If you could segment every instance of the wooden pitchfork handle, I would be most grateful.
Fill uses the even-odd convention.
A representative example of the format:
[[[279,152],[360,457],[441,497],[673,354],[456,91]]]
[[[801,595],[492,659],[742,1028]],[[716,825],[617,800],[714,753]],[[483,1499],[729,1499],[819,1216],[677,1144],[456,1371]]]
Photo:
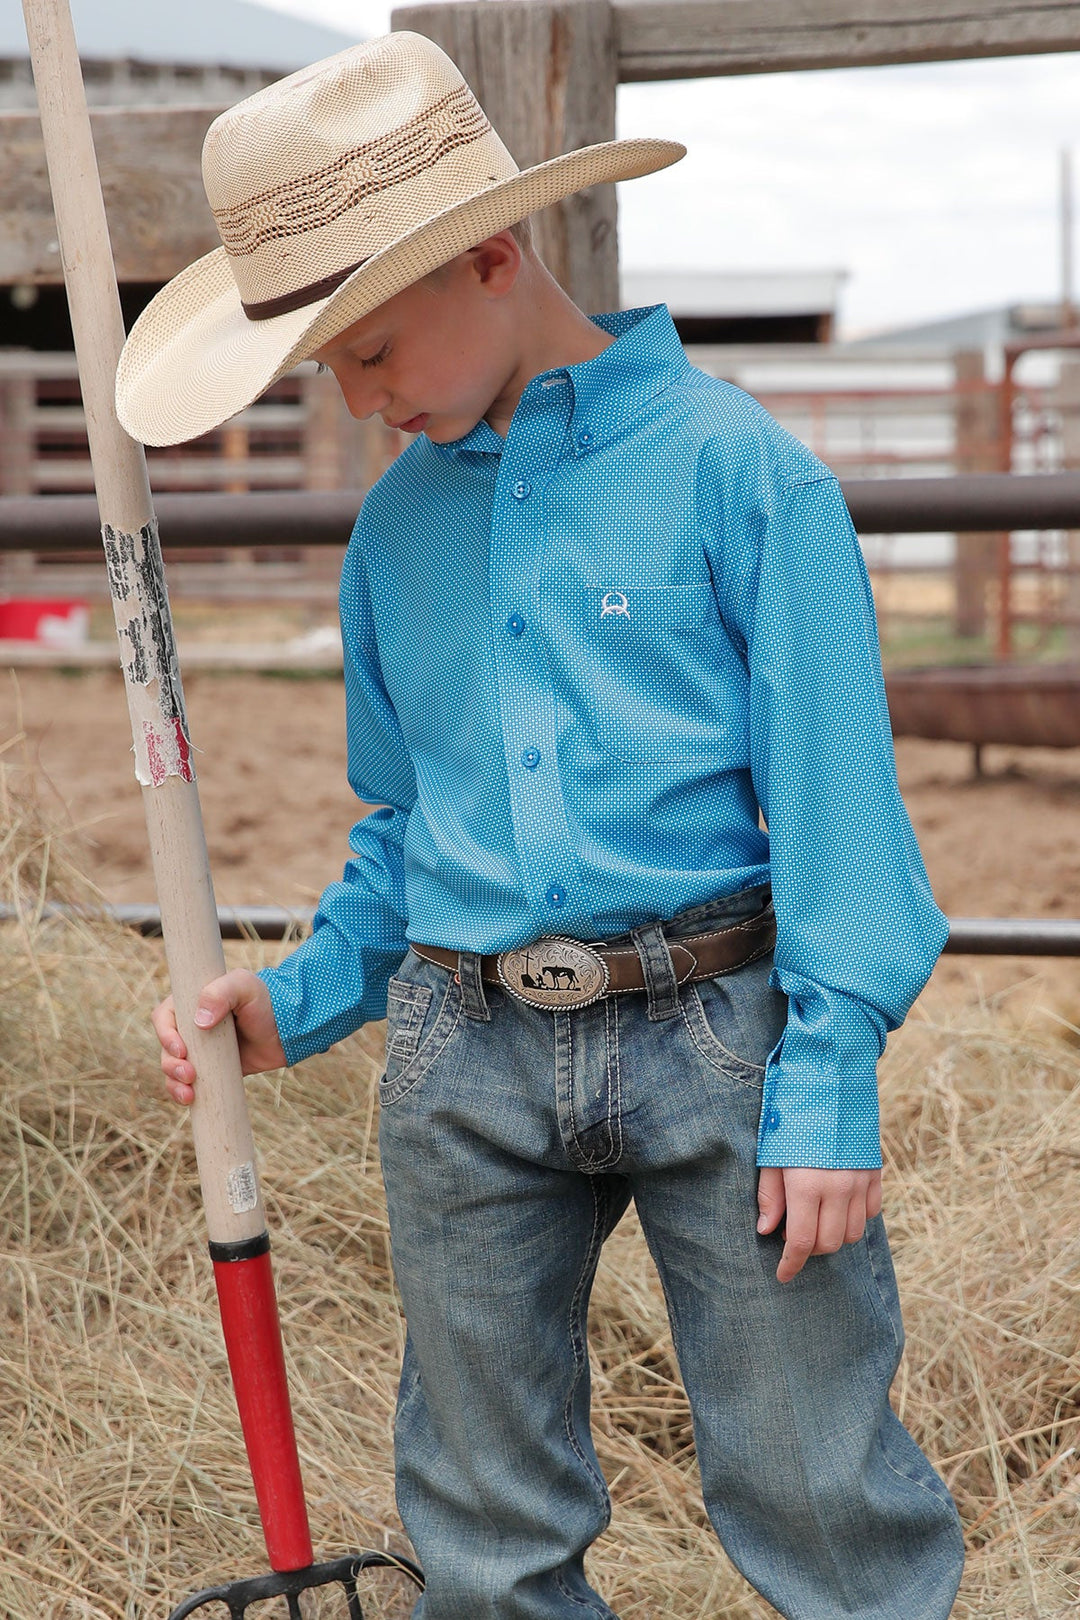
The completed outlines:
[[[67,0],[24,0],[24,11],[73,330],[109,577],[167,957],[179,1027],[200,1078],[190,1114],[227,1350],[270,1563],[275,1571],[294,1571],[312,1565],[313,1555],[289,1400],[265,1220],[233,1020],[207,1033],[193,1025],[193,1012],[202,986],[225,971],[161,556],[143,449],[120,429],[114,409],[114,376],[125,333],[74,32]]]

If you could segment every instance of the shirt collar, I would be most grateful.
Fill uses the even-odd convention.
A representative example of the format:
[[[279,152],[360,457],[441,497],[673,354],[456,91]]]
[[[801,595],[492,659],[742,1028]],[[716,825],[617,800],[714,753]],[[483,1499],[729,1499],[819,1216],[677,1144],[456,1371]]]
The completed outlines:
[[[684,376],[691,368],[667,308],[661,305],[590,317],[617,340],[592,359],[564,368],[573,392],[571,436],[576,453],[587,454],[609,440],[650,401]]]
[[[501,454],[505,444],[503,437],[496,432],[485,419],[481,418],[474,428],[459,440],[432,446],[437,450],[455,455],[462,454]]]
[[[593,323],[616,339],[597,356],[571,366],[551,370],[531,379],[523,393],[523,400],[551,390],[553,381],[568,380],[572,398],[570,436],[575,453],[588,454],[615,436],[625,422],[691,369],[667,307],[659,305],[591,316]],[[506,441],[482,418],[468,434],[448,444],[432,444],[431,448],[445,458],[500,455]]]

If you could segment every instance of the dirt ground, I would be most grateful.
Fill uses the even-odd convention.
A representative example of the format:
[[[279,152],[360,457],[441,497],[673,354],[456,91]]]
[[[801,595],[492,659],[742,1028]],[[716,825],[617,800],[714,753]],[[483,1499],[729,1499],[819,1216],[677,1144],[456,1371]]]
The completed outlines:
[[[222,903],[309,906],[340,869],[356,804],[345,780],[343,687],[339,679],[191,673],[185,679],[193,739],[203,752],[197,767],[216,892]],[[949,916],[1075,916],[1080,914],[1080,752],[987,748],[982,779],[972,777],[971,750],[961,745],[901,739],[896,747],[900,782],[938,901]],[[120,675],[100,670],[78,674],[27,670],[0,674],[0,757],[35,762],[42,794],[74,827],[82,863],[111,902],[153,899],[141,805],[130,761],[130,732]],[[937,1000],[996,1001],[1011,1017],[1080,1025],[1080,960],[946,956],[941,959],[920,1005],[932,1017]]]

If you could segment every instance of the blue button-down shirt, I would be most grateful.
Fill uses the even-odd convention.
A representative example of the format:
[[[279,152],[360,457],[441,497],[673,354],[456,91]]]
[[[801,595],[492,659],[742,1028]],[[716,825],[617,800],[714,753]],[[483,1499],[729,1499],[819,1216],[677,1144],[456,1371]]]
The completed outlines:
[[[771,878],[778,924],[773,981],[789,998],[787,1029],[767,1064],[758,1162],[777,1166],[870,1167],[879,1164],[875,1062],[928,976],[946,935],[898,789],[870,588],[857,540],[834,476],[745,393],[691,366],[663,306],[595,318],[617,340],[594,359],[534,377],[522,394],[505,441],[484,422],[452,445],[416,439],[367,495],[348,549],[341,590],[350,781],[360,800],[380,806],[354,827],[345,875],[322,895],[312,936],[266,977],[288,1061],[295,1062],[385,1013],[386,987],[410,940],[486,953],[519,946],[547,932],[602,939]]]

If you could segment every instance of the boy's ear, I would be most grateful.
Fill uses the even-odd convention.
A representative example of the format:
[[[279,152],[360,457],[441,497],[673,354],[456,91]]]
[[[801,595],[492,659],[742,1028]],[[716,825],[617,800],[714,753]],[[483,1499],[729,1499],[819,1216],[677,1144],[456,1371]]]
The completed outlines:
[[[515,284],[522,262],[521,248],[510,229],[490,237],[467,251],[467,257],[473,272],[489,297],[504,297]]]

